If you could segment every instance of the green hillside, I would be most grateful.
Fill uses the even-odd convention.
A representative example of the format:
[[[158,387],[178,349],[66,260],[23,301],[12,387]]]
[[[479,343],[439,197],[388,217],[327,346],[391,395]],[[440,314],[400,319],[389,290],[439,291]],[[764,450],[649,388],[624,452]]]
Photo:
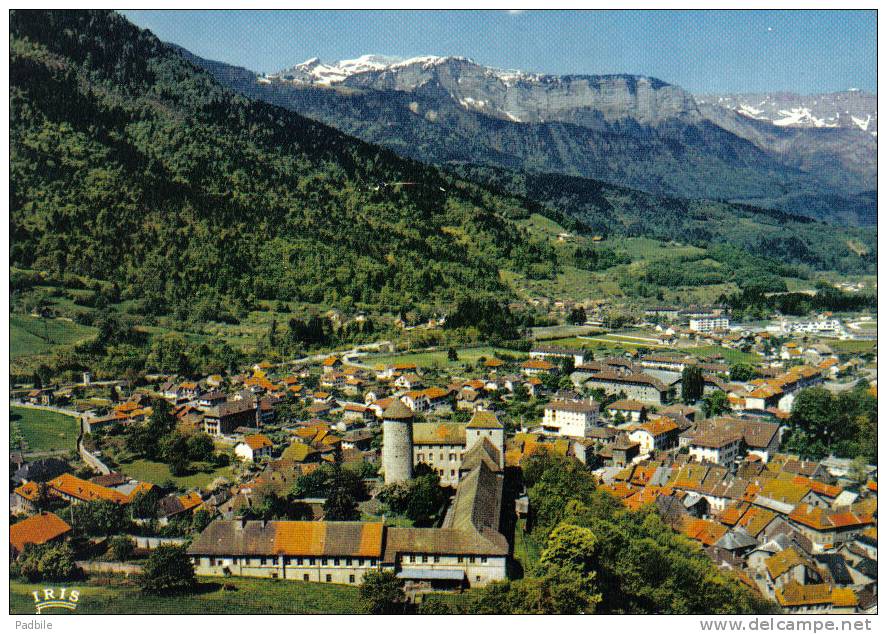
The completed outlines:
[[[122,301],[132,300],[132,312],[152,315],[173,314],[200,319],[254,306],[258,300],[289,300],[336,305],[343,301],[374,308],[397,309],[417,301],[447,304],[463,293],[505,294],[496,271],[503,266],[525,270],[551,259],[552,254],[534,245],[512,220],[529,216],[519,202],[354,139],[291,112],[235,95],[154,37],[111,12],[12,12],[11,16],[11,264],[56,275],[67,272],[116,283]]]
[[[611,185],[590,179],[558,174],[524,173],[474,165],[463,165],[452,168],[461,175],[494,188],[502,193],[522,197],[542,206],[540,211],[550,217],[558,218],[564,226],[579,233],[669,240],[699,247],[730,245],[762,258],[819,271],[832,270],[848,273],[874,273],[877,265],[877,232],[871,228],[838,227],[803,217],[751,206],[708,200],[688,200],[654,195]]]
[[[53,319],[37,317],[32,315],[10,315],[10,357],[14,359],[27,356],[44,354],[50,352],[56,345],[71,345],[86,340],[95,334],[95,329],[81,325],[65,319]]]

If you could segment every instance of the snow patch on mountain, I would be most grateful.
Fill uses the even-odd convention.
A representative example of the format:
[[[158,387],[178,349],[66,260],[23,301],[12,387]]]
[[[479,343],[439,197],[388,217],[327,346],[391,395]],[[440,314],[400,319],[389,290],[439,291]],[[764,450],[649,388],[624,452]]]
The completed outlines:
[[[382,72],[417,65],[424,69],[428,69],[448,59],[457,59],[471,61],[464,58],[458,58],[435,56],[422,56],[407,58],[374,54],[366,54],[354,59],[341,60],[330,63],[324,63],[317,56],[282,71],[266,76],[267,79],[328,86],[342,82],[353,75],[369,72]]]
[[[855,125],[864,131],[868,131],[868,127],[871,121],[871,115],[867,115],[865,119],[859,118],[851,115],[851,119]]]
[[[733,110],[747,117],[771,122],[775,125],[785,127],[833,128],[852,128],[874,135],[877,131],[877,95],[853,88],[842,92],[808,95],[780,92],[749,94],[705,95],[696,96],[697,103],[713,104]]]
[[[838,127],[838,121],[839,117],[837,112],[835,117],[823,118],[817,117],[811,112],[810,108],[804,107],[790,108],[792,109],[779,110],[778,113],[782,118],[772,120],[773,124],[779,126],[790,126],[821,127]]]

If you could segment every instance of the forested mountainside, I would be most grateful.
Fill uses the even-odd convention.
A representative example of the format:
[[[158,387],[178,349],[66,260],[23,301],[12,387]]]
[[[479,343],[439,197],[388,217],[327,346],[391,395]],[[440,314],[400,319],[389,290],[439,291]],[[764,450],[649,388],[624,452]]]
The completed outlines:
[[[350,297],[359,305],[396,310],[413,300],[449,302],[461,294],[506,293],[497,276],[500,265],[519,270],[553,257],[546,245],[534,243],[511,221],[529,214],[517,201],[349,137],[333,129],[289,111],[235,94],[152,35],[109,11],[13,11],[10,20],[11,192],[11,266],[57,274],[77,274],[112,282],[146,314],[208,312],[260,298],[332,303]]]
[[[652,79],[628,76],[500,77],[501,72],[479,66],[461,58],[437,58],[352,74],[328,87],[301,76],[306,72],[261,77],[249,70],[199,58],[182,49],[182,53],[214,74],[220,82],[248,96],[289,108],[370,142],[389,147],[404,156],[438,164],[471,162],[518,171],[557,173],[590,178],[659,195],[675,197],[721,199],[765,205],[811,217],[850,224],[873,224],[877,212],[868,192],[875,187],[874,139],[851,131],[789,130],[764,122],[746,120],[732,111],[709,106],[701,110],[690,95],[678,88]],[[552,111],[546,104],[561,104],[564,89],[575,102],[580,88],[591,94],[586,105]],[[505,87],[521,94],[510,99],[502,97]],[[557,99],[545,100],[545,91],[559,90]]]
[[[700,246],[728,245],[762,258],[772,259],[790,265],[805,265],[817,270],[837,270],[847,273],[875,272],[877,264],[877,234],[869,228],[836,227],[804,217],[767,209],[719,201],[674,199],[614,186],[595,180],[556,174],[529,173],[465,164],[450,168],[461,176],[495,188],[503,193],[523,197],[543,205],[545,213],[579,232],[594,235],[642,236],[688,243]]]

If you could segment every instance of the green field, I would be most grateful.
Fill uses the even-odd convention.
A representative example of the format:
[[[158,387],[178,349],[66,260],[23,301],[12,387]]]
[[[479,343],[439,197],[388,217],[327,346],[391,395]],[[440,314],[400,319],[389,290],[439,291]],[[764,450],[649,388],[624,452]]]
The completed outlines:
[[[427,368],[436,367],[458,367],[465,363],[475,363],[481,356],[489,359],[503,354],[519,357],[526,357],[527,353],[501,348],[485,347],[457,349],[458,360],[454,362],[449,362],[447,350],[421,352],[389,355],[372,355],[363,358],[363,362],[369,365],[383,364],[387,365],[397,363],[413,363],[420,367]]]
[[[47,614],[306,614],[358,614],[357,587],[330,584],[308,583],[299,581],[234,578],[199,578],[200,585],[196,593],[186,596],[157,597],[143,594],[135,586],[111,585],[69,584],[68,588],[81,590],[75,613],[62,609],[46,610]],[[39,583],[32,584],[10,581],[10,614],[35,614],[32,591],[44,587]],[[230,584],[235,590],[223,590],[223,584]]]
[[[555,221],[539,214],[534,213],[526,220],[519,221],[519,224],[526,227],[535,233],[539,233],[546,234],[550,237],[556,238],[558,234],[567,232],[567,230]]]
[[[16,359],[21,357],[45,354],[51,352],[56,346],[65,345],[71,345],[87,339],[97,332],[94,328],[81,325],[65,319],[53,319],[36,317],[31,315],[11,314],[10,319],[10,359]]]
[[[10,407],[10,423],[17,425],[27,442],[27,452],[40,452],[66,450],[75,452],[77,438],[79,431],[79,424],[76,418],[49,411],[18,407]]]
[[[875,351],[877,344],[877,340],[826,340],[825,342],[836,354],[861,354]]]
[[[179,477],[172,476],[168,466],[163,463],[141,459],[119,465],[120,471],[140,481],[149,482],[160,485],[168,480],[174,482],[176,486],[183,488],[202,488],[206,486],[218,477],[233,478],[233,470],[231,466],[220,467],[210,472],[199,472]]]
[[[653,350],[667,348],[667,346],[651,342],[613,334],[604,334],[585,337],[567,337],[558,339],[546,340],[545,344],[550,345],[591,350],[595,353],[600,352],[606,355],[618,354],[639,348],[645,348]]]
[[[500,278],[515,290],[516,294],[524,298],[546,297],[550,299],[563,299],[582,300],[601,297],[616,298],[634,297],[632,287],[633,283],[644,278],[648,267],[667,266],[671,260],[687,257],[697,257],[705,252],[703,248],[671,242],[662,242],[647,238],[613,238],[597,243],[598,247],[627,253],[631,257],[632,263],[594,272],[576,268],[570,264],[572,251],[579,246],[588,246],[592,244],[587,238],[578,238],[563,242],[552,242],[560,256],[560,272],[552,279],[533,280],[512,270],[500,270]],[[635,297],[639,301],[662,303],[710,303],[716,301],[721,295],[735,292],[738,288],[734,283],[727,282],[694,287],[658,288],[659,299]],[[526,224],[531,230],[553,236],[560,230],[557,224],[546,224],[545,219],[532,218]],[[721,265],[711,260],[703,260],[711,266],[717,267]]]
[[[749,363],[753,364],[761,362],[762,358],[755,353],[748,353],[737,350],[714,345],[686,348],[684,348],[679,351],[699,357],[708,357],[716,355],[720,355],[724,357],[725,362],[730,364],[741,363]]]
[[[601,246],[627,252],[633,261],[643,260],[643,261],[664,259],[698,255],[704,253],[704,249],[690,245],[683,245],[676,243],[662,242],[650,238],[632,237],[628,238],[614,237],[601,242]]]

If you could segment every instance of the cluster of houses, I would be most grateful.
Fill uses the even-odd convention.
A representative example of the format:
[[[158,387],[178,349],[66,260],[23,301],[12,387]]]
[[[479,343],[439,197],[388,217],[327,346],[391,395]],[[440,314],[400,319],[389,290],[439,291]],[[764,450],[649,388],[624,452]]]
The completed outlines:
[[[391,569],[415,591],[465,588],[505,579],[510,548],[501,523],[508,513],[528,513],[526,497],[503,503],[503,477],[539,451],[574,457],[594,471],[602,485],[631,509],[653,504],[673,528],[698,542],[716,563],[791,612],[864,612],[876,603],[876,482],[857,488],[832,469],[780,454],[781,425],[798,392],[828,379],[839,360],[827,355],[812,363],[757,368],[760,378],[733,382],[723,360],[659,353],[592,359],[585,350],[539,345],[523,360],[483,359],[471,379],[424,372],[415,363],[360,365],[331,354],[316,367],[276,368],[261,362],[239,376],[165,381],[156,391],[169,402],[180,429],[208,434],[246,466],[236,481],[159,496],[158,519],[162,525],[204,509],[214,518],[188,547],[198,575],[236,575],[358,585],[368,570]],[[321,497],[300,500],[308,511],[302,521],[256,521],[243,518],[268,493],[289,496],[298,478],[329,464],[368,463],[379,468],[379,479],[368,478],[371,492],[409,480],[422,464],[455,492],[437,528],[405,528],[386,525],[384,521],[326,522]],[[71,506],[101,499],[125,506],[156,486],[114,472],[83,479],[63,460],[48,458],[17,465],[12,510],[30,516],[11,527],[11,546],[16,554],[27,544],[65,539],[72,529],[61,516],[43,511],[46,496]],[[149,395],[137,392],[99,416],[84,415],[83,432],[92,434],[146,421],[152,414]],[[722,390],[727,396],[728,415],[702,419],[697,408],[677,403],[683,369],[692,366],[702,370],[704,395]],[[509,434],[496,411],[502,397],[518,393],[547,399],[540,419],[511,421],[518,430]],[[657,315],[667,320],[690,320],[704,336],[719,337],[725,315],[709,308],[675,313],[662,309]],[[554,391],[551,375],[569,376],[571,388]],[[305,413],[298,420],[278,415],[282,406]]]
[[[27,514],[27,518],[10,526],[12,556],[17,557],[28,543],[37,545],[63,540],[71,534],[72,529],[68,522],[54,512],[47,511],[47,507],[56,509],[94,502],[108,502],[125,507],[134,503],[139,497],[159,490],[154,483],[138,481],[116,471],[86,479],[75,474],[72,466],[59,458],[45,458],[23,463],[12,475],[14,487],[11,497],[10,511],[17,515]],[[196,490],[183,493],[158,494],[155,519],[161,527],[178,518],[189,517],[196,510],[205,506],[204,494]]]
[[[635,463],[620,469],[602,469],[599,473],[606,488],[632,510],[652,503],[670,526],[698,543],[719,567],[732,572],[743,582],[779,604],[788,613],[854,613],[874,611],[877,599],[877,486],[872,480],[862,489],[833,475],[823,465],[776,453],[766,460],[751,452],[733,469],[711,462],[698,462],[687,456],[664,456]]]

